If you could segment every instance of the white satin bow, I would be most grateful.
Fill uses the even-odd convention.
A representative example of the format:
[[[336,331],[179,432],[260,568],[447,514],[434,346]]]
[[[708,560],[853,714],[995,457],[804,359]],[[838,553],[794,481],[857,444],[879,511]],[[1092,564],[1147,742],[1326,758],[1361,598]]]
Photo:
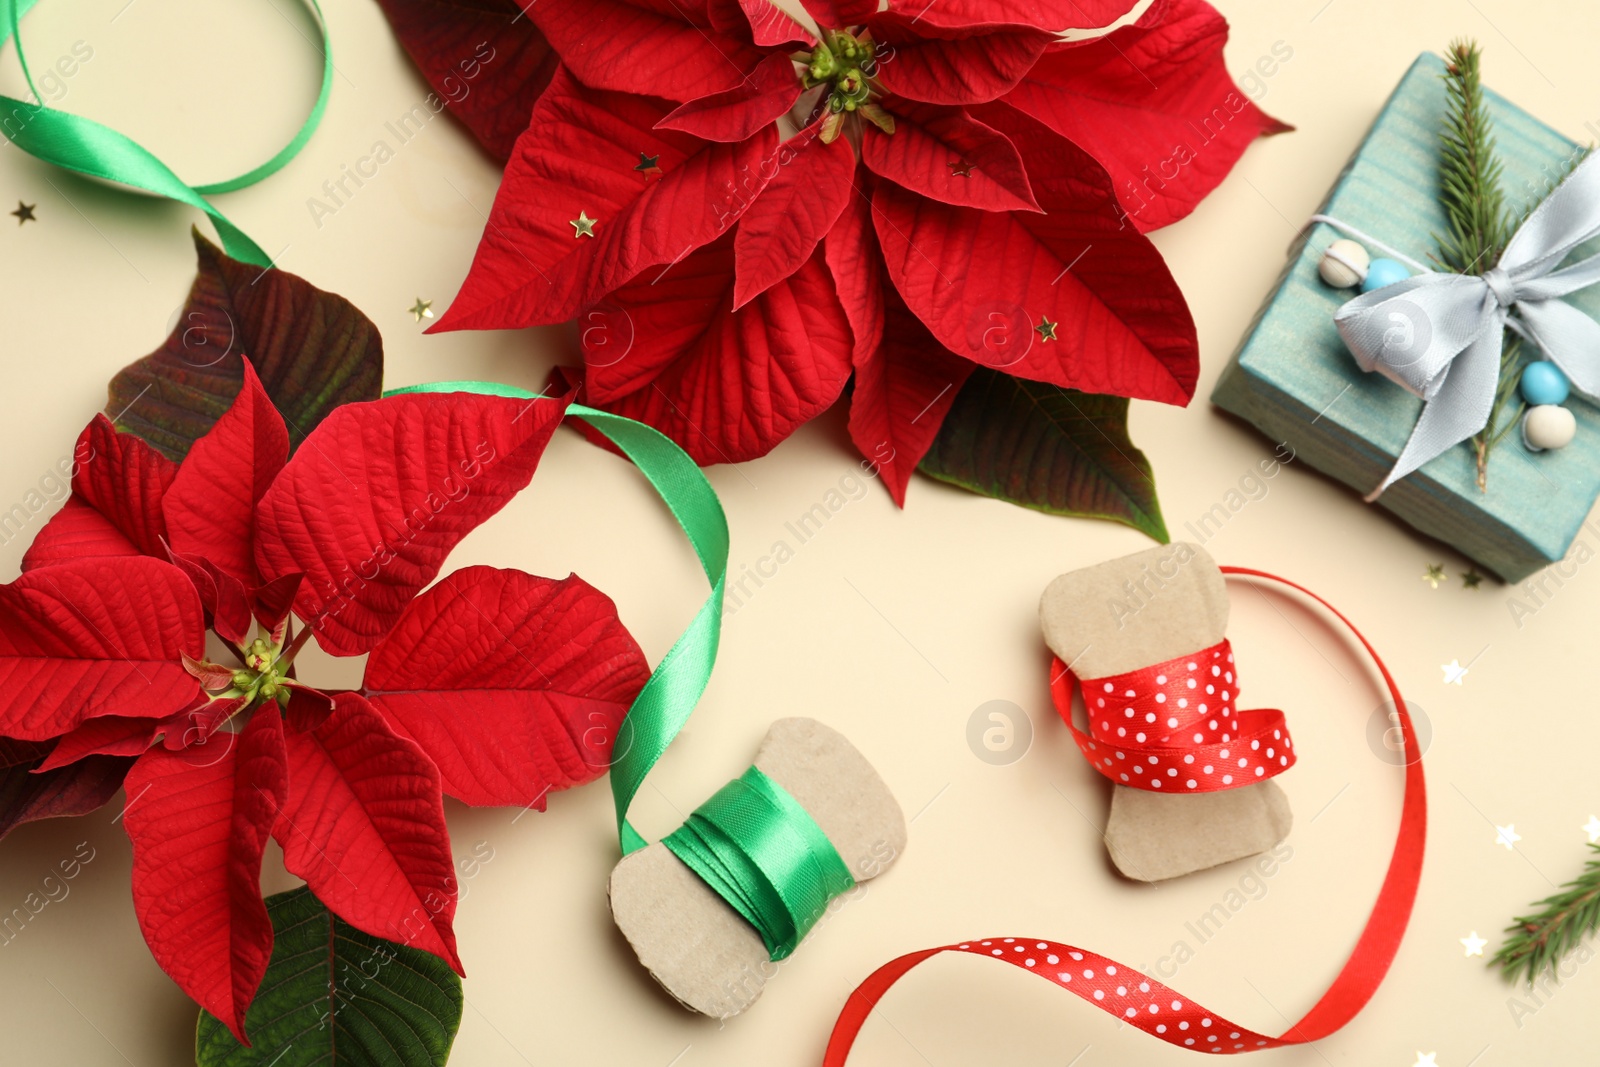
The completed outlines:
[[[1373,500],[1393,483],[1484,428],[1490,417],[1499,378],[1504,331],[1508,326],[1531,340],[1567,375],[1576,391],[1592,399],[1600,396],[1600,323],[1559,298],[1600,281],[1600,253],[1556,270],[1573,249],[1600,235],[1600,154],[1591,154],[1538,206],[1513,235],[1498,263],[1480,276],[1430,271],[1356,297],[1337,309],[1335,323],[1362,370],[1380,372],[1424,400],[1424,410],[1390,473],[1366,499]]]

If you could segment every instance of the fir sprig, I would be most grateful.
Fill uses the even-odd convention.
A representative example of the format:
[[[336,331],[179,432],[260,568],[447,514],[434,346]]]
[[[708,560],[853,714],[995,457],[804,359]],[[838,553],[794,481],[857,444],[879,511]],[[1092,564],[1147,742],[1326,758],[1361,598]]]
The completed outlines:
[[[1480,76],[1480,49],[1474,41],[1456,40],[1448,48],[1445,80],[1449,109],[1441,135],[1440,199],[1449,223],[1449,234],[1437,238],[1439,249],[1435,259],[1447,269],[1457,273],[1481,274],[1497,263],[1516,225],[1507,209],[1491,122],[1484,100]],[[1521,415],[1520,405],[1514,418],[1502,425],[1502,411],[1514,399],[1521,365],[1520,338],[1508,331],[1503,344],[1499,382],[1487,424],[1471,441],[1476,453],[1478,487],[1485,492],[1489,453]]]
[[[1486,109],[1480,77],[1480,50],[1475,42],[1459,40],[1449,46],[1444,80],[1450,107],[1441,136],[1440,198],[1450,225],[1450,233],[1440,240],[1439,260],[1456,273],[1481,273],[1496,264],[1512,232],[1502,185],[1502,167],[1497,155],[1491,120]]]
[[[1600,843],[1590,843],[1591,857],[1580,875],[1554,895],[1535,904],[1542,909],[1535,914],[1518,917],[1506,931],[1509,936],[1490,961],[1492,965],[1499,965],[1507,977],[1513,980],[1520,976],[1531,985],[1541,972],[1552,968],[1586,936],[1600,928]]]

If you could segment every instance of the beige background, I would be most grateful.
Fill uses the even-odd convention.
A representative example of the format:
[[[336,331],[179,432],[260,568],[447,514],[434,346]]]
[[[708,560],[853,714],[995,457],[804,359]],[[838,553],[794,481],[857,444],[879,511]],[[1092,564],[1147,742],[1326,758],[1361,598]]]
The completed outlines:
[[[1233,630],[1249,704],[1287,708],[1302,759],[1281,781],[1297,813],[1292,859],[1203,946],[1184,927],[1241,883],[1242,864],[1149,888],[1113,875],[1098,838],[1108,791],[1083,765],[1049,710],[1035,598],[1054,574],[1149,544],[1128,528],[1037,514],[917,479],[903,513],[873,484],[726,621],[722,660],[705,701],[644,792],[636,822],[658,835],[748,763],[771,718],[811,713],[846,731],[877,764],[914,822],[904,861],[826,924],[749,1013],[725,1026],[686,1014],[652,986],[608,921],[603,886],[616,852],[605,785],[557,797],[545,816],[450,808],[455,853],[494,853],[468,887],[458,918],[468,1001],[454,1064],[816,1064],[842,998],[875,966],[902,951],[995,933],[1056,937],[1150,967],[1182,939],[1196,951],[1172,983],[1223,1016],[1274,1033],[1313,1004],[1353,943],[1386,863],[1397,818],[1400,775],[1371,752],[1364,732],[1380,697],[1367,673],[1315,616],[1237,589]],[[1356,1022],[1314,1048],[1268,1054],[1281,1064],[1411,1065],[1422,1050],[1446,1067],[1591,1061],[1600,969],[1585,968],[1515,1021],[1505,984],[1458,942],[1474,930],[1494,947],[1509,916],[1579,871],[1586,852],[1581,825],[1600,808],[1591,681],[1600,578],[1583,567],[1519,629],[1504,585],[1462,589],[1463,561],[1395,524],[1311,471],[1289,466],[1208,543],[1218,559],[1270,568],[1328,593],[1369,632],[1435,731],[1427,757],[1432,816],[1425,876],[1409,936],[1383,989]],[[1264,85],[1263,105],[1299,131],[1257,144],[1196,215],[1156,237],[1195,311],[1204,363],[1199,400],[1187,410],[1136,404],[1132,431],[1152,459],[1173,533],[1205,512],[1271,451],[1267,441],[1212,411],[1203,399],[1281,263],[1284,249],[1414,55],[1464,33],[1484,42],[1488,82],[1570,136],[1591,141],[1600,127],[1595,8],[1552,0],[1224,0],[1236,73],[1283,42],[1294,54]],[[571,353],[560,330],[424,337],[405,310],[418,295],[445,307],[465,273],[498,173],[448,118],[437,119],[320,229],[305,202],[427,92],[369,0],[331,0],[328,12],[340,75],[324,126],[298,160],[261,186],[223,198],[224,209],[288,269],[354,300],[385,333],[389,384],[462,376],[538,385],[548,364]],[[130,198],[49,169],[0,147],[0,209],[37,201],[37,225],[0,220],[2,510],[20,500],[70,447],[114,371],[162,339],[193,275],[189,209]],[[62,105],[128,131],[197,183],[244,170],[284,141],[311,99],[318,59],[290,0],[227,4],[92,0],[44,4],[25,24],[30,56],[41,67],[83,40],[95,54],[68,82]],[[113,808],[80,820],[29,825],[0,845],[0,912],[8,912],[84,839],[97,851],[70,891],[0,951],[0,1027],[8,1063],[173,1065],[191,1057],[195,1010],[149,959],[128,901],[129,850]],[[612,594],[653,661],[666,649],[705,595],[688,549],[635,475],[619,461],[562,433],[530,490],[461,546],[451,564],[491,563],[559,575],[573,569]],[[854,1064],[1178,1064],[1185,1056],[1014,970],[947,958],[905,980],[865,1029]],[[731,515],[735,570],[763,556],[792,520],[857,469],[838,416],[808,426],[764,461],[709,472]],[[1009,767],[980,762],[964,739],[972,711],[991,699],[1017,703],[1033,721],[1033,748]],[[321,681],[352,684],[359,665],[318,663]],[[14,577],[25,538],[0,546],[0,577]],[[1444,563],[1450,581],[1436,592],[1418,579],[1429,562]],[[1472,665],[1460,688],[1441,681],[1451,659]],[[1495,825],[1515,824],[1516,852],[1497,846]],[[7,56],[2,83],[14,94],[20,79]],[[276,866],[268,888],[292,884]]]

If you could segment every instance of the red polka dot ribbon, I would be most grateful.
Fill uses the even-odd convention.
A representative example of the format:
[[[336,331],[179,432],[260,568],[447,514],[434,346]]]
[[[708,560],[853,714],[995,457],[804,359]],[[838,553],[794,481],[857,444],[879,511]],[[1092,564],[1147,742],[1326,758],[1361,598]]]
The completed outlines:
[[[1226,639],[1210,648],[1122,675],[1081,680],[1090,729],[1086,734],[1072,722],[1073,691],[1079,680],[1057,658],[1052,665],[1051,696],[1087,761],[1104,776],[1121,785],[1157,792],[1208,792],[1242,787],[1274,776],[1296,762],[1283,712],[1274,709],[1235,711],[1234,703],[1238,688],[1230,643]]]
[[[1426,794],[1421,761],[1407,707],[1395,681],[1373,647],[1353,624],[1323,599],[1289,580],[1248,568],[1222,567],[1224,574],[1279,583],[1320,603],[1349,630],[1369,655],[1392,698],[1402,732],[1405,783],[1400,824],[1389,866],[1373,909],[1352,952],[1320,1000],[1284,1033],[1273,1037],[1230,1022],[1151,977],[1081,947],[1039,938],[995,937],[917,951],[893,959],[868,976],[848,998],[835,1025],[824,1056],[823,1067],[844,1067],[856,1036],[877,1004],[900,977],[925,960],[948,951],[972,954],[1004,962],[1041,977],[1153,1037],[1191,1051],[1232,1054],[1313,1042],[1330,1035],[1351,1020],[1377,991],[1401,943],[1418,888],[1426,833]],[[1156,682],[1139,717],[1175,699],[1174,678],[1187,690],[1187,663],[1203,664],[1198,655],[1181,659],[1185,674],[1173,674],[1166,664],[1127,676],[1153,679],[1165,672],[1168,682]],[[1239,739],[1264,741],[1250,711],[1229,716],[1226,743],[1221,713],[1210,727],[1210,701],[1201,743],[1206,745],[1206,730],[1216,731],[1215,744],[1237,747]],[[1223,678],[1231,668],[1226,642],[1203,653],[1219,671],[1213,678]],[[1267,758],[1265,742],[1258,752],[1281,770],[1295,762],[1288,750]],[[1232,788],[1234,783],[1221,784],[1220,764],[1213,762],[1214,788]],[[1261,765],[1263,779],[1273,773],[1263,761],[1246,756],[1247,766]],[[1097,767],[1107,773],[1099,747],[1084,750],[1097,756]],[[1101,721],[1112,722],[1110,715],[1092,719],[1091,729],[1099,731]],[[1103,694],[1106,680],[1116,685],[1120,679],[1096,679]],[[1158,744],[1148,729],[1144,745]],[[1100,744],[1095,738],[1083,738],[1079,745]],[[1167,693],[1167,701],[1155,701],[1157,692]],[[1232,699],[1237,686],[1229,686],[1227,701]]]

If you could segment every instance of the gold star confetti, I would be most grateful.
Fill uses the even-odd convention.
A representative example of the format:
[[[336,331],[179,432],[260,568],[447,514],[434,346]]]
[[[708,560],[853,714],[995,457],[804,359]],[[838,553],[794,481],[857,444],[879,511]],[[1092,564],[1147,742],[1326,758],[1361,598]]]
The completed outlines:
[[[1508,851],[1512,851],[1516,842],[1521,840],[1521,836],[1514,831],[1514,824],[1509,824],[1503,827],[1496,825],[1496,843],[1505,847]]]
[[[1470,957],[1476,956],[1481,957],[1488,940],[1478,937],[1475,930],[1470,932],[1467,937],[1459,939],[1465,950],[1465,956]]]
[[[18,223],[19,227],[23,225],[28,221],[37,221],[34,211],[36,204],[27,204],[19,199],[17,209],[10,213],[13,216],[18,218]]]
[[[1058,339],[1056,331],[1058,324],[1057,322],[1052,322],[1046,317],[1042,315],[1040,323],[1032,328],[1039,334],[1042,341],[1046,342]]]
[[[414,305],[407,310],[413,315],[415,321],[419,323],[425,318],[431,319],[435,317],[434,313],[431,309],[432,301],[417,297]]]
[[[598,220],[587,217],[586,212],[581,210],[578,219],[569,220],[569,224],[573,226],[575,231],[575,239],[586,236],[594,237],[594,227]]]
[[[1477,572],[1474,567],[1468,571],[1461,574],[1464,589],[1473,590],[1477,590],[1480,586],[1484,576]]]
[[[1587,833],[1589,843],[1593,844],[1600,841],[1600,819],[1591,814],[1590,821],[1581,828]]]
[[[1453,659],[1449,664],[1440,666],[1444,674],[1444,684],[1454,684],[1459,686],[1470,668],[1460,665],[1458,659]]]
[[[1437,589],[1441,583],[1448,580],[1442,565],[1429,563],[1421,580],[1428,583],[1432,588]]]
[[[951,171],[952,176],[970,177],[975,166],[963,157],[955,161],[948,162],[947,165]]]
[[[660,155],[651,156],[641,151],[639,154],[639,162],[633,169],[636,171],[648,173],[660,171],[659,163]]]

